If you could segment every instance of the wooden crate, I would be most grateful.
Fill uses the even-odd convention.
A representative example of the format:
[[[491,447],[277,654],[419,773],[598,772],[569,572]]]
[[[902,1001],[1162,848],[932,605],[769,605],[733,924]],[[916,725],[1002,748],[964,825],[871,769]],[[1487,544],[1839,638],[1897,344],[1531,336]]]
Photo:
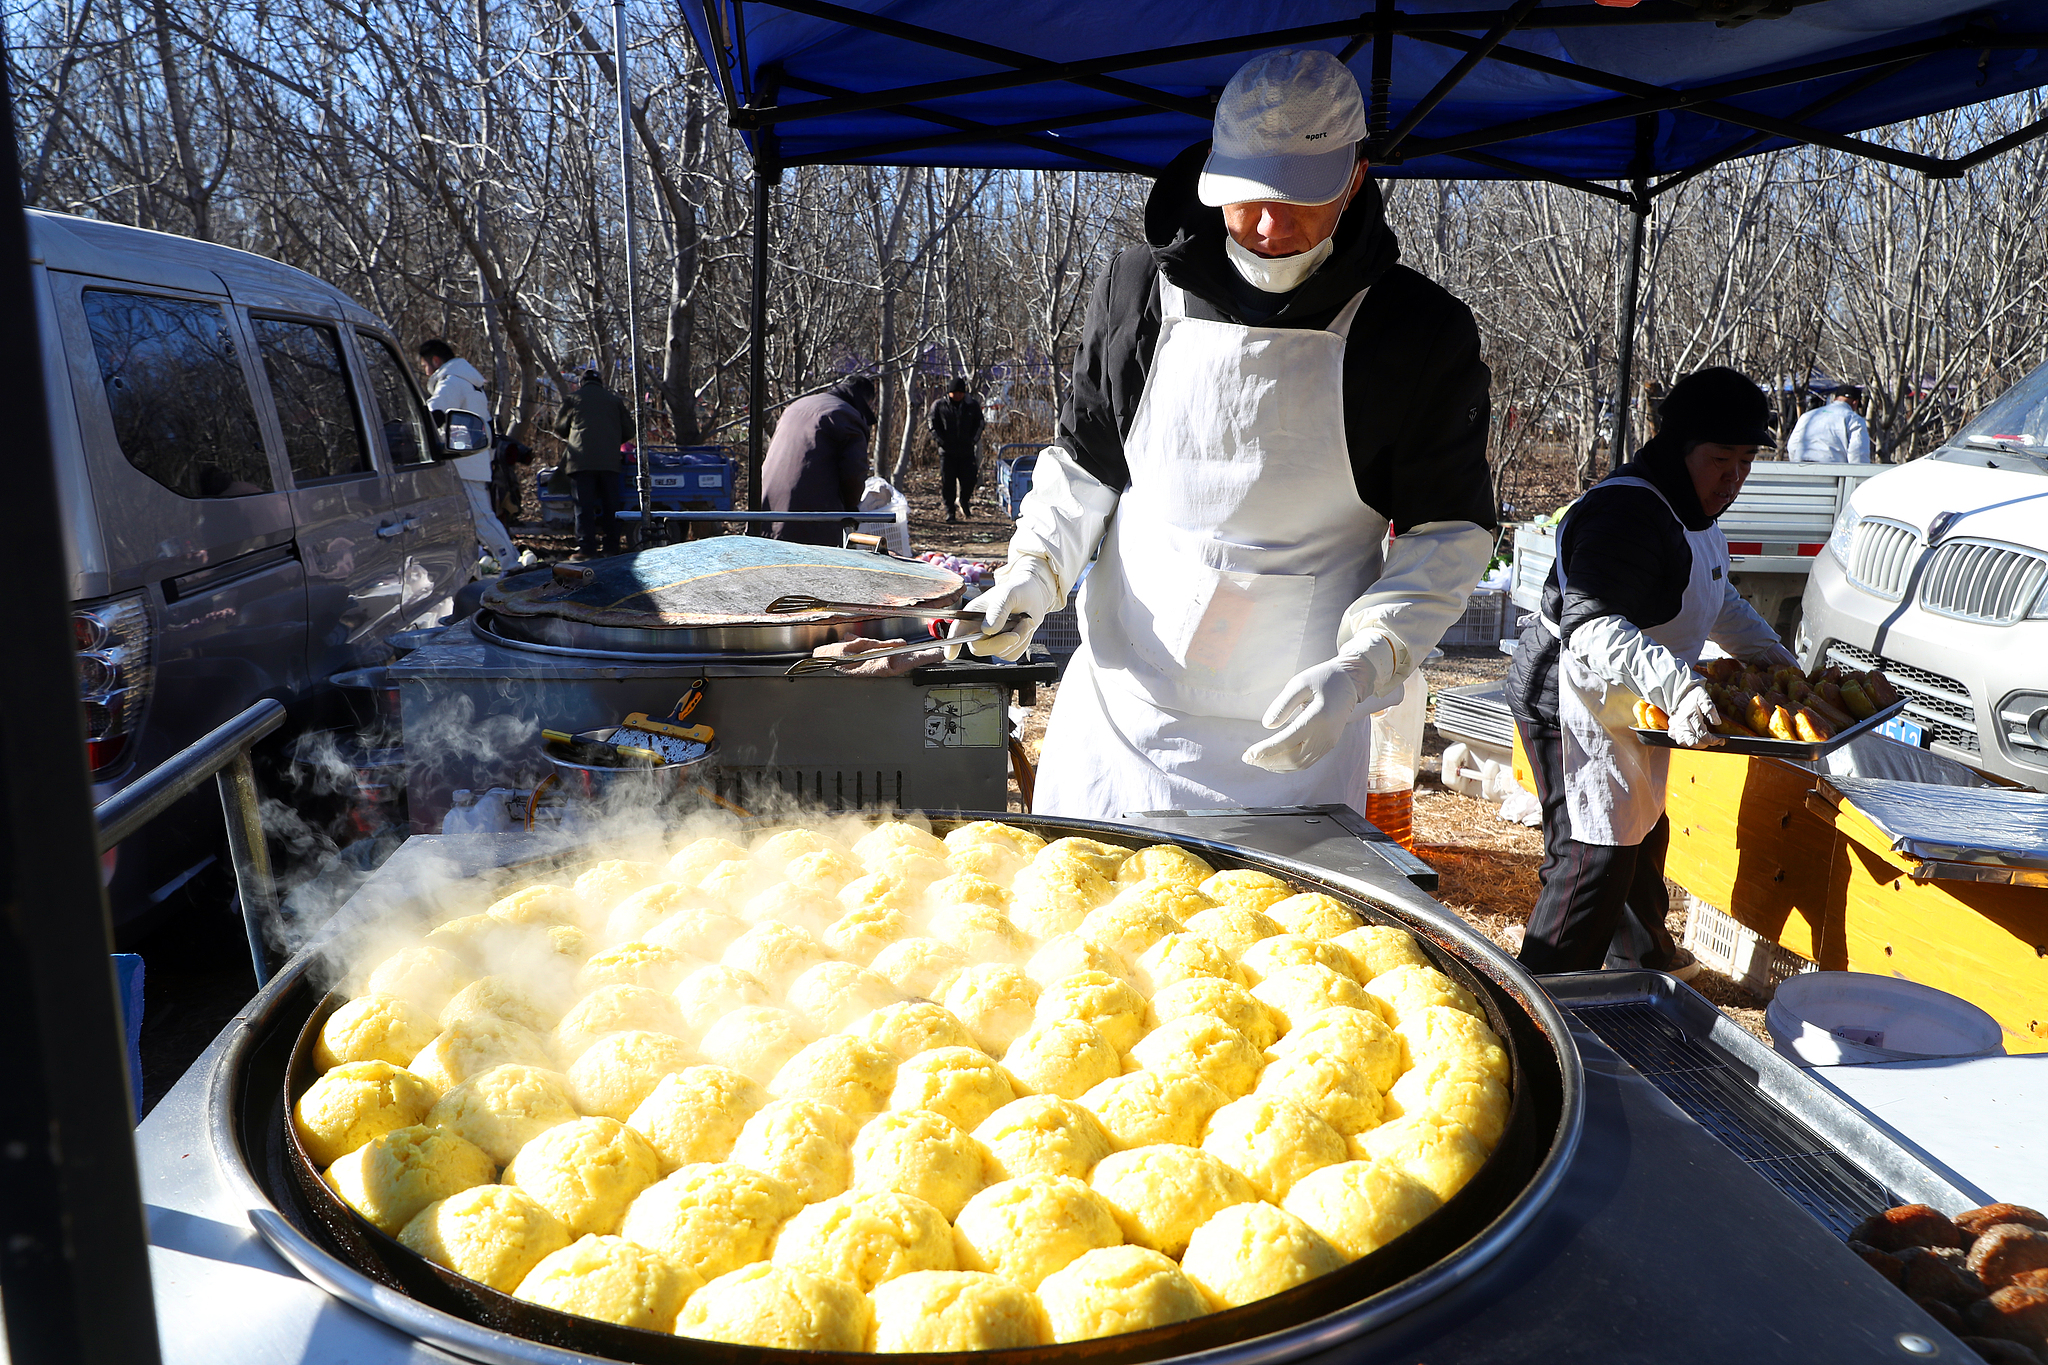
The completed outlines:
[[[1783,761],[1679,750],[1672,752],[1667,807],[1672,826],[1667,875],[1701,900],[1722,909],[1743,926],[1828,970],[1852,970],[1897,976],[1941,989],[1977,1004],[1999,1020],[2008,1052],[2048,1051],[2048,891],[1982,883],[1911,880],[1911,862],[1889,852],[1890,839],[1850,804],[1836,810],[1816,795],[1813,775]]]

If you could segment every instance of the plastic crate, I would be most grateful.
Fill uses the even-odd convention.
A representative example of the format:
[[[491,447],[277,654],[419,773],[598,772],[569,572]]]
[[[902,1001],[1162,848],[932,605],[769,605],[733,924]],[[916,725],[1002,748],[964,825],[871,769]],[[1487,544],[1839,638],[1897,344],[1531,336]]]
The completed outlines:
[[[1688,912],[1683,945],[1706,966],[1729,977],[1756,995],[1769,998],[1783,981],[1798,974],[1818,970],[1816,964],[1758,934],[1725,913],[1695,896],[1687,895]]]
[[[720,445],[682,447],[646,447],[642,453],[647,462],[651,502],[657,509],[733,511],[739,463]],[[622,471],[624,506],[638,503],[633,472]]]
[[[1077,582],[1064,607],[1049,614],[1041,623],[1033,638],[1034,649],[1042,647],[1062,671],[1081,643],[1077,602],[1081,582]],[[1080,581],[1085,582],[1085,571]]]
[[[1481,588],[1475,590],[1468,599],[1464,613],[1446,632],[1439,642],[1443,647],[1480,646],[1493,649],[1503,637],[1504,604],[1507,594],[1499,589]]]
[[[999,502],[1006,515],[1016,520],[1023,500],[1030,490],[1038,456],[1045,446],[1041,444],[1012,443],[999,447],[996,469]]]

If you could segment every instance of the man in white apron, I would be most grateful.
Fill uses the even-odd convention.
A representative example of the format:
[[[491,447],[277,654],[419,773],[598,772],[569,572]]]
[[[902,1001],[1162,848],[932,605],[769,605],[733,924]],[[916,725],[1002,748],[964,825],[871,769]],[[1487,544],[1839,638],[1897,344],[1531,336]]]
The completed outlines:
[[[1015,658],[1096,557],[1080,596],[1082,644],[1062,680],[1040,762],[1035,812],[1114,819],[1139,810],[1345,802],[1363,809],[1371,712],[1389,705],[1463,607],[1492,550],[1494,519],[1486,453],[1489,378],[1468,309],[1405,266],[1359,149],[1368,129],[1356,79],[1327,51],[1277,51],[1252,59],[1232,79],[1219,102],[1214,142],[1188,149],[1162,176],[1147,204],[1147,246],[1125,249],[1097,282],[1056,443],[1043,452],[996,585],[969,604],[993,627],[1021,612],[1022,626],[976,644],[977,651]]]
[[[1730,578],[1728,546],[1716,522],[1739,491],[1757,452],[1773,443],[1767,399],[1752,381],[1732,370],[1713,367],[1675,384],[1662,406],[1660,430],[1629,463],[1594,486],[1570,509],[1558,531],[1556,562],[1543,598],[1538,629],[1524,633],[1509,675],[1508,696],[1543,806],[1545,842],[1542,885],[1519,958],[1532,972],[1564,972],[1632,964],[1689,975],[1698,968],[1663,928],[1669,905],[1663,872],[1670,827],[1664,813],[1668,750],[1644,746],[1629,731],[1638,697],[1669,712],[1672,738],[1697,748],[1724,742],[1708,728],[1721,720],[1693,666],[1710,640],[1728,655],[1772,667],[1796,663],[1773,629],[1740,597]]]

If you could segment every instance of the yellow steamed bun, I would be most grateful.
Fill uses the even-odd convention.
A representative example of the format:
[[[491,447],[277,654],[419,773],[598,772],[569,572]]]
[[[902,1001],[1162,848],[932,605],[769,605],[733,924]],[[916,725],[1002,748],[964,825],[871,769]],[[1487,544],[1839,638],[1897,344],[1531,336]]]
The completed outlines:
[[[425,1116],[425,1124],[457,1134],[486,1151],[500,1166],[509,1162],[523,1146],[544,1131],[579,1118],[569,1079],[557,1072],[510,1064],[489,1069],[448,1090]]]
[[[1352,929],[1330,940],[1336,946],[1347,952],[1353,960],[1356,978],[1364,983],[1401,965],[1434,966],[1408,931],[1389,926],[1368,925]]]
[[[1253,996],[1271,1007],[1288,1030],[1305,1025],[1314,1014],[1335,1007],[1372,1009],[1375,1000],[1360,985],[1348,977],[1319,966],[1304,965],[1288,967],[1269,976],[1252,989]]]
[[[1271,906],[1296,894],[1295,887],[1269,874],[1252,870],[1241,869],[1218,872],[1201,884],[1201,891],[1219,903],[1228,903],[1263,912]]]
[[[1216,1017],[1243,1034],[1254,1047],[1262,1051],[1274,1045],[1286,1028],[1281,1015],[1242,987],[1216,978],[1192,978],[1158,990],[1148,1003],[1148,1022],[1156,1029],[1184,1016],[1205,1015]]]
[[[400,1242],[429,1261],[504,1293],[512,1293],[540,1260],[571,1243],[565,1226],[528,1194],[508,1185],[479,1185],[430,1204],[405,1225],[399,1234]]]
[[[1038,1292],[1057,1342],[1081,1341],[1162,1327],[1204,1315],[1206,1307],[1200,1293],[1171,1258],[1139,1246],[1119,1246],[1089,1252],[1043,1281]]]
[[[572,1062],[603,1035],[628,1030],[643,1030],[681,1036],[686,1026],[672,997],[642,986],[608,985],[595,990],[571,1007],[556,1025],[552,1037],[554,1055],[566,1065]]]
[[[900,1002],[903,996],[884,976],[849,962],[827,961],[807,969],[791,983],[785,1001],[786,1006],[803,1018],[814,1032],[821,1035],[839,1031],[877,1010]]]
[[[954,1270],[956,1265],[951,1228],[939,1210],[923,1200],[891,1191],[851,1191],[808,1206],[794,1215],[777,1236],[772,1256],[774,1264],[851,1283],[864,1292],[898,1276],[921,1270]]]
[[[325,1181],[345,1203],[385,1233],[396,1236],[409,1221],[430,1204],[475,1186],[492,1183],[497,1167],[482,1149],[451,1133],[418,1125],[388,1131],[336,1160],[325,1172]]]
[[[1285,1098],[1299,1103],[1345,1136],[1372,1128],[1381,1121],[1383,1110],[1382,1096],[1358,1061],[1340,1054],[1316,1052],[1283,1056],[1267,1065],[1253,1093],[1258,1096]]]
[[[897,1064],[894,1055],[852,1035],[836,1034],[811,1043],[786,1061],[767,1087],[770,1093],[782,1098],[806,1097],[822,1101],[855,1119],[885,1107],[893,1085]]]
[[[708,1163],[687,1165],[642,1191],[629,1207],[619,1230],[622,1237],[658,1251],[708,1281],[766,1258],[781,1227],[804,1205],[795,1187],[775,1177],[736,1163]]]
[[[1504,1132],[1511,1100],[1507,1090],[1490,1076],[1465,1062],[1443,1058],[1428,1059],[1400,1077],[1385,1095],[1385,1116],[1389,1121],[1416,1113],[1430,1113],[1456,1121],[1472,1132],[1490,1152]]]
[[[1134,885],[1151,880],[1168,881],[1198,890],[1203,881],[1214,874],[1214,869],[1205,861],[1188,850],[1169,844],[1150,845],[1129,855],[1117,867],[1116,880],[1123,885]]]
[[[1479,1018],[1483,1017],[1478,1003],[1471,993],[1434,968],[1407,964],[1392,968],[1366,983],[1366,990],[1378,1004],[1380,1011],[1389,1023],[1398,1027],[1406,1017],[1420,1010],[1434,1006],[1449,1007]]]
[[[1042,943],[1025,963],[1025,973],[1043,987],[1070,976],[1092,971],[1098,971],[1127,980],[1134,974],[1133,967],[1120,956],[1071,932],[1056,935]]]
[[[931,1111],[971,1132],[987,1117],[1017,1097],[1010,1078],[1000,1065],[974,1047],[943,1047],[920,1052],[899,1065],[887,1106],[891,1111]]]
[[[1171,1143],[1192,1146],[1198,1143],[1205,1122],[1229,1099],[1221,1090],[1189,1072],[1140,1070],[1099,1083],[1080,1098],[1083,1105],[1095,1114],[1119,1150]]]
[[[712,965],[700,969],[685,978],[673,991],[672,1004],[681,1022],[680,1029],[687,1037],[700,1039],[729,1014],[740,1008],[772,1006],[773,998],[761,982],[745,972],[723,965]]]
[[[1297,1100],[1273,1095],[1252,1095],[1223,1106],[1212,1115],[1201,1143],[1202,1149],[1246,1177],[1260,1198],[1277,1203],[1283,1200],[1297,1182],[1314,1170],[1347,1160],[1345,1138]]]
[[[1316,940],[1333,939],[1358,928],[1361,922],[1358,914],[1342,902],[1324,893],[1306,892],[1291,896],[1264,907],[1264,913],[1289,933]]]
[[[854,1284],[762,1261],[717,1278],[692,1295],[676,1323],[675,1334],[696,1339],[787,1350],[848,1352],[864,1350],[871,1335],[872,1314],[868,1299]]]
[[[642,1136],[656,1152],[665,1173],[689,1165],[726,1160],[744,1125],[769,1099],[760,1085],[734,1071],[714,1065],[699,1065],[663,1076],[626,1121],[628,1127]]]
[[[1089,1251],[1121,1244],[1122,1235],[1109,1204],[1082,1180],[1067,1176],[1031,1176],[991,1184],[968,1202],[955,1218],[954,1233],[957,1260],[964,1269],[998,1274],[1030,1290]]]
[[[1016,1179],[1031,1176],[1069,1176],[1083,1180],[1112,1149],[1109,1137],[1093,1114],[1075,1102],[1055,1095],[1024,1096],[998,1109],[973,1131],[989,1154],[989,1174],[995,1179]]]
[[[1088,1182],[1109,1203],[1126,1241],[1177,1258],[1184,1252],[1192,1232],[1222,1208],[1258,1198],[1247,1178],[1199,1148],[1175,1145],[1156,1145],[1115,1152],[1099,1161]]]
[[[1138,983],[1150,994],[1184,980],[1200,977],[1209,977],[1248,985],[1248,980],[1237,958],[1229,949],[1197,933],[1184,931],[1167,935],[1140,954],[1135,964]]]
[[[410,1071],[379,1059],[345,1063],[330,1070],[312,1083],[294,1106],[292,1119],[301,1142],[315,1166],[323,1168],[386,1133],[420,1124],[433,1108],[437,1097],[433,1087]]]
[[[968,1028],[980,1048],[999,1058],[1032,1024],[1040,987],[1018,967],[987,963],[965,967],[945,985],[940,1001]]]
[[[573,1236],[614,1233],[632,1200],[659,1176],[660,1160],[646,1140],[614,1119],[594,1116],[553,1127],[530,1141],[504,1170],[504,1183],[524,1189],[565,1224]]]
[[[1128,1062],[1149,1071],[1188,1073],[1202,1078],[1230,1100],[1251,1092],[1265,1063],[1259,1052],[1241,1032],[1214,1016],[1197,1014],[1178,1017],[1148,1034],[1129,1053]]]
[[[844,1192],[851,1176],[851,1159],[848,1148],[855,1130],[852,1120],[830,1105],[811,1099],[798,1098],[770,1101],[747,1121],[735,1143],[729,1160],[773,1176],[790,1184],[806,1203],[813,1203]]]
[[[1041,1025],[1061,1020],[1074,1020],[1093,1025],[1118,1052],[1127,1052],[1145,1034],[1145,999],[1130,983],[1105,972],[1086,972],[1060,979],[1044,987],[1035,1005],[1035,1021]]]
[[[975,1138],[948,1119],[925,1109],[886,1112],[866,1125],[853,1142],[850,1191],[870,1193],[891,1191],[913,1196],[937,1208],[949,1220],[986,1184],[986,1151]]]
[[[967,1272],[916,1271],[877,1286],[870,1296],[874,1320],[871,1349],[877,1352],[956,1352],[1024,1348],[1048,1343],[1051,1327],[1041,1304],[1031,1292],[996,1276]]]
[[[656,1251],[616,1236],[585,1235],[569,1246],[541,1260],[514,1291],[514,1297],[559,1311],[653,1332],[670,1333],[686,1300],[703,1285],[701,1277]]]
[[[402,1067],[428,1045],[440,1028],[432,1015],[408,1001],[392,995],[370,994],[357,997],[336,1009],[323,1024],[315,1043],[315,1066],[323,1072],[350,1062],[381,1061]]]
[[[681,1040],[669,1034],[647,1031],[621,1031],[600,1037],[570,1066],[567,1075],[577,1108],[587,1115],[602,1115],[625,1123],[663,1078],[691,1066],[696,1060]]]
[[[900,1063],[931,1050],[965,1048],[979,1051],[972,1035],[959,1019],[942,1006],[927,1000],[893,1003],[875,1010],[858,1021],[850,1031],[897,1057]]]
[[[1396,1168],[1431,1191],[1439,1201],[1449,1201],[1485,1163],[1488,1149],[1472,1131],[1451,1117],[1420,1111],[1355,1136],[1351,1144],[1353,1156]]]
[[[1123,1072],[1120,1055],[1096,1027],[1078,1020],[1061,1019],[1034,1027],[1017,1039],[1002,1058],[1016,1088],[1026,1094],[1050,1094],[1075,1100],[1094,1086]]]
[[[1337,1007],[1317,1012],[1271,1047],[1267,1059],[1323,1053],[1341,1056],[1362,1067],[1374,1088],[1386,1091],[1401,1073],[1404,1063],[1403,1042],[1372,1008]]]
[[[1261,912],[1230,904],[1223,904],[1190,917],[1186,922],[1186,931],[1201,935],[1239,958],[1255,943],[1285,932],[1280,925]]]
[[[941,986],[969,965],[969,958],[958,949],[928,936],[912,936],[892,942],[878,952],[871,964],[872,968],[891,982],[907,996],[937,999],[941,994]]]
[[[763,1085],[771,1084],[787,1063],[802,1051],[810,1039],[802,1021],[791,1012],[768,1006],[746,1006],[730,1010],[707,1030],[698,1048],[705,1059],[739,1073]]]
[[[1322,968],[1353,981],[1354,965],[1349,955],[1332,944],[1291,933],[1283,933],[1261,939],[1243,952],[1240,959],[1241,968],[1251,984],[1256,985],[1287,969],[1306,966]]]
[[[527,1028],[492,1016],[477,1016],[462,1019],[445,1029],[413,1058],[407,1069],[443,1092],[490,1068],[510,1063],[547,1069],[553,1062],[543,1039]]]
[[[1346,1256],[1299,1218],[1267,1203],[1234,1205],[1219,1212],[1193,1234],[1181,1268],[1213,1311],[1223,1311],[1280,1293],[1341,1268]]]
[[[1041,941],[1077,929],[1089,913],[1111,901],[1115,886],[1086,862],[1043,854],[1017,873],[1010,888],[1010,918],[1026,933]]]
[[[1447,1006],[1430,1006],[1409,1012],[1395,1029],[1402,1041],[1409,1066],[1420,1066],[1427,1058],[1461,1061],[1505,1086],[1509,1083],[1509,1061],[1500,1041],[1484,1021],[1464,1011]]]
[[[1319,1233],[1349,1260],[1364,1256],[1401,1235],[1441,1206],[1436,1194],[1395,1167],[1378,1161],[1350,1161],[1320,1168],[1297,1181],[1282,1207]]]

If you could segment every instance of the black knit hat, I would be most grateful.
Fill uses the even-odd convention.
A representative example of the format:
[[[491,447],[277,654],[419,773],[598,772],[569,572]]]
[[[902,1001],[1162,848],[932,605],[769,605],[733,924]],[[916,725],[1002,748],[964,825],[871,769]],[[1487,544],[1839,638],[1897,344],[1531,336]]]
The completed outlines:
[[[1682,450],[1695,442],[1775,448],[1771,406],[1755,382],[1731,368],[1713,367],[1694,372],[1674,385],[1661,404],[1659,433]]]

